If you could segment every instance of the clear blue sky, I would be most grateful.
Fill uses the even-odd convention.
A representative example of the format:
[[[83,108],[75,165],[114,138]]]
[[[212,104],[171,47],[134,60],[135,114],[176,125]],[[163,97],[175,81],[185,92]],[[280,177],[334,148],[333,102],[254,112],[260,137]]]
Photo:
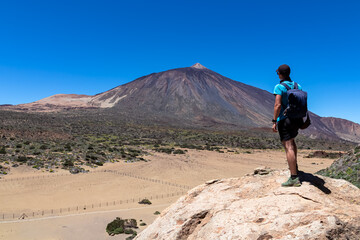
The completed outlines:
[[[279,64],[288,63],[292,68],[292,78],[301,84],[308,93],[310,110],[321,116],[333,116],[347,119],[360,123],[360,30],[360,1],[331,1],[327,0],[307,1],[240,1],[183,0],[163,1],[118,0],[78,1],[74,0],[50,1],[22,1],[0,1],[0,104],[15,104],[31,102],[59,93],[94,94],[105,91],[145,75],[174,68],[190,66],[197,62],[225,76],[272,92],[274,86],[278,81],[275,70]]]

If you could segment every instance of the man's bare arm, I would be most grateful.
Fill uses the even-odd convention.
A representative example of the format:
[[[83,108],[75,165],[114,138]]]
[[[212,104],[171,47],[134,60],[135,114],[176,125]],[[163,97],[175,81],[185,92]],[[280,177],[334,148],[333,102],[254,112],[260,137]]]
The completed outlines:
[[[273,119],[275,120],[279,117],[281,109],[281,102],[282,96],[280,95],[276,95],[274,107],[274,117]],[[274,132],[277,132],[276,125],[276,123],[274,123],[272,128]]]

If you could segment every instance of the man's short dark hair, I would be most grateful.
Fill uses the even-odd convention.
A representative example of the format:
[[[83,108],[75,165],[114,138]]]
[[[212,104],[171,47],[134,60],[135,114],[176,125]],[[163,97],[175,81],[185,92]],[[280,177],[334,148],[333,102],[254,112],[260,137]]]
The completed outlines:
[[[276,71],[277,73],[282,75],[286,77],[290,75],[290,67],[288,65],[284,64],[282,65],[280,65]]]

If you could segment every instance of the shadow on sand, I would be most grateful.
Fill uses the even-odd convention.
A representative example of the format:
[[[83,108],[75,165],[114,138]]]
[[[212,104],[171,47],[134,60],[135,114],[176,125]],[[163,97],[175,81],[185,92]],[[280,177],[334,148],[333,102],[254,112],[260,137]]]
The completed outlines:
[[[324,180],[310,173],[306,173],[302,171],[298,171],[298,174],[300,182],[308,182],[312,185],[316,187],[324,193],[326,194],[330,194],[331,192],[331,190],[324,186],[325,182]]]

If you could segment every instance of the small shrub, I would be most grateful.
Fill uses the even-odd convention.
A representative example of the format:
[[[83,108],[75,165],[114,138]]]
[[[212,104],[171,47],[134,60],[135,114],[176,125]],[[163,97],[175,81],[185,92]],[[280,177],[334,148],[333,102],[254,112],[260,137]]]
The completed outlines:
[[[137,224],[135,219],[122,219],[118,217],[116,219],[111,222],[107,225],[106,230],[109,235],[121,234],[122,233],[128,234],[132,234],[131,238],[132,237],[134,238],[137,234],[138,233],[131,228],[137,228]]]
[[[360,152],[360,145],[356,147],[355,146],[354,153],[355,154],[356,154]]]
[[[74,166],[74,163],[70,160],[69,159],[65,160],[65,162],[63,164],[64,167],[70,167]]]
[[[154,212],[154,215],[159,215],[160,213],[161,212],[158,211]]]
[[[71,145],[72,144],[68,143],[64,146],[65,151],[69,151],[68,152],[72,151]]]
[[[15,160],[22,163],[23,163],[27,162],[28,158],[25,156],[17,156],[19,157]]]
[[[176,149],[173,153],[174,154],[185,154],[185,152],[184,151],[180,149]]]
[[[125,229],[124,233],[127,234],[133,234],[134,230],[128,228],[126,229]]]
[[[132,236],[127,237],[126,240],[131,240],[135,238],[137,234],[135,231]]]
[[[117,228],[112,232],[115,234],[119,234],[124,233],[124,229],[121,227]]]
[[[140,226],[143,226],[148,225],[146,223],[142,222],[141,224],[140,222]]]
[[[48,149],[49,147],[50,146],[44,144],[40,146],[39,149],[44,150]]]
[[[3,148],[0,148],[0,154],[6,154],[6,150],[5,147],[1,147]]]
[[[146,199],[143,199],[139,202],[137,203],[142,204],[148,204],[148,205],[152,204],[150,200]]]
[[[157,148],[153,150],[156,150],[154,151],[166,153],[168,154],[171,154],[174,150],[174,148]]]
[[[119,231],[122,230],[117,228],[120,228],[124,229],[124,220],[118,217],[116,219],[111,222],[107,225],[106,230],[109,235],[116,234],[118,234],[121,232]],[[116,230],[116,232],[120,232],[119,233],[115,233],[115,230]],[[116,229],[117,229],[118,229],[117,231]]]

